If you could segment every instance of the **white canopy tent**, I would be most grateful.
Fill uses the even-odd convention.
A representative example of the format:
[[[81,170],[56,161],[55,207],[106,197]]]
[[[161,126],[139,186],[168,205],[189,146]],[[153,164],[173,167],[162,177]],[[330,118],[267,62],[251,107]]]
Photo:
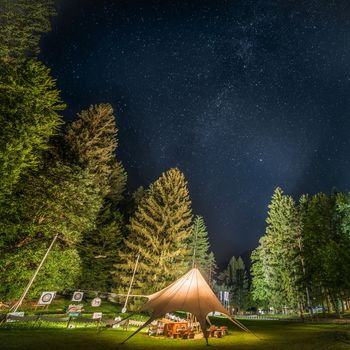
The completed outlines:
[[[157,318],[163,317],[166,313],[178,311],[184,311],[189,312],[195,316],[200,324],[205,338],[207,342],[206,321],[210,321],[207,316],[211,312],[219,312],[224,315],[239,327],[246,331],[251,333],[247,328],[238,321],[230,316],[228,311],[222,305],[197,268],[193,268],[179,279],[167,287],[151,295],[147,296],[149,300],[137,312],[149,311],[150,316],[149,320],[138,329],[123,342],[125,342]]]

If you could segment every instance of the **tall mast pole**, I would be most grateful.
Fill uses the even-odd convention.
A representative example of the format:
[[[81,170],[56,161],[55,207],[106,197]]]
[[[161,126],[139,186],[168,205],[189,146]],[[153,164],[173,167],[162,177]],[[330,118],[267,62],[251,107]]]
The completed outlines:
[[[41,268],[46,259],[54,244],[58,237],[58,234],[56,234],[53,239],[45,254],[37,268],[31,279],[27,285],[21,297],[17,303],[9,310],[16,313],[17,310],[21,305],[24,299],[33,283]]]
[[[140,254],[138,254],[134,269],[131,281],[130,282],[130,283],[127,295],[124,306],[122,310],[122,313],[124,313],[126,312],[126,308],[127,304],[130,294],[131,290],[135,275],[139,260],[140,256]]]

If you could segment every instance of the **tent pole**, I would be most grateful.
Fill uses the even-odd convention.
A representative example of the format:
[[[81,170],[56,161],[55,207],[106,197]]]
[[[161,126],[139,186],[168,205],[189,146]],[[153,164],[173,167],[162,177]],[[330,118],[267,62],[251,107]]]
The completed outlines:
[[[55,242],[58,237],[58,234],[56,234],[53,239],[45,254],[36,270],[33,275],[31,279],[27,285],[21,297],[18,301],[9,311],[16,312],[17,310],[21,305],[24,299],[33,283],[41,268],[47,257],[53,246]]]
[[[122,310],[123,313],[126,312],[126,308],[130,294],[132,286],[136,272],[136,271],[138,264],[140,256],[140,254],[138,254],[134,269],[131,281],[130,282],[130,283],[127,295],[124,306]]]
[[[152,322],[153,322],[154,318],[152,317],[150,317],[148,321],[147,321],[141,326],[133,333],[120,344],[123,344],[140,331]]]
[[[240,322],[237,320],[227,316],[231,322],[235,324],[240,328],[249,333],[250,333],[260,340],[261,340],[257,335],[250,330]]]

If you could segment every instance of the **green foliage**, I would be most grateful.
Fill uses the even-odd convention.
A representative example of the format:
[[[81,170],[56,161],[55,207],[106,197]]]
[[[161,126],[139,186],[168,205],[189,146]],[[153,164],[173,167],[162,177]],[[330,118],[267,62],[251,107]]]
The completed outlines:
[[[118,251],[122,245],[123,235],[123,218],[119,212],[111,210],[111,205],[104,207],[97,220],[97,225],[96,229],[85,234],[82,244],[79,250],[82,260],[82,272],[80,286],[82,288],[99,291],[107,291],[111,290],[113,284],[111,272],[113,265],[118,262]]]
[[[300,296],[296,285],[297,275],[300,268],[300,264],[296,258],[298,251],[296,239],[298,232],[298,211],[295,203],[291,197],[285,196],[280,188],[277,188],[273,195],[268,214],[266,231],[264,239],[260,240],[260,248],[253,255],[253,265],[252,269],[253,283],[253,296],[256,301],[267,303],[276,309],[281,309],[286,307],[297,308]],[[269,299],[261,299],[264,297]],[[259,281],[259,278],[264,279]]]
[[[271,268],[268,263],[268,255],[266,250],[267,246],[264,241],[265,241],[266,237],[262,236],[259,241],[259,246],[252,252],[251,259],[252,264],[251,271],[252,280],[251,291],[252,297],[260,307],[264,309],[268,309],[270,305],[271,295],[272,291],[269,284],[269,277],[271,274]]]
[[[117,284],[117,291],[125,293],[129,285],[136,258],[140,253],[140,262],[137,271],[133,288],[133,293],[138,294],[150,293],[160,289],[186,271],[188,264],[189,251],[187,243],[191,233],[191,204],[184,174],[175,168],[163,173],[161,177],[151,185],[146,195],[144,195],[137,209],[130,222],[130,234],[125,241],[126,247],[119,254],[121,261],[115,265],[115,277]]]
[[[191,265],[193,264],[203,272],[207,273],[207,269],[209,249],[209,242],[207,229],[204,220],[202,216],[198,215],[194,219],[192,227],[192,232],[189,241],[188,245],[190,249],[191,253],[191,259],[192,257]]]
[[[111,168],[111,172],[108,179],[109,191],[106,197],[107,201],[108,200],[115,205],[119,204],[120,202],[124,197],[124,193],[126,188],[127,178],[127,174],[121,162],[117,161],[116,161],[112,164]]]
[[[269,210],[268,225],[266,233],[261,239],[258,247],[252,254],[252,296],[260,306],[267,307],[272,306],[276,309],[287,307],[302,312],[318,305],[327,306],[329,311],[334,310],[340,315],[339,300],[348,300],[350,294],[350,279],[346,270],[350,263],[350,241],[349,234],[350,210],[348,194],[334,193],[330,195],[319,193],[311,197],[305,195],[301,197],[298,207],[290,197],[283,195],[282,190],[276,189]]]
[[[5,297],[6,300],[14,300],[19,298],[45,253],[50,243],[48,240],[37,240],[12,252],[2,254],[0,258],[0,276],[1,280],[0,287],[0,296]],[[29,292],[28,297],[38,298],[42,292],[46,290],[53,291],[61,291],[70,290],[75,287],[80,275],[80,258],[75,248],[68,248],[64,245],[56,244],[50,253],[31,288]]]
[[[75,164],[87,170],[95,175],[96,186],[100,187],[102,195],[106,195],[109,191],[108,181],[110,177],[122,177],[125,175],[122,170],[120,163],[115,164],[115,153],[117,146],[117,129],[112,107],[109,103],[91,106],[87,110],[83,110],[78,116],[80,117],[70,125],[66,133],[65,140],[68,146],[68,152],[70,161]],[[119,185],[122,183],[120,181],[115,183]]]
[[[53,0],[19,0],[7,1],[0,0],[0,210],[0,257],[1,261],[0,276],[0,296],[4,298],[17,297],[37,266],[53,236],[58,233],[60,240],[54,247],[43,267],[33,288],[33,292],[45,288],[63,290],[76,286],[82,270],[90,287],[110,288],[110,270],[117,261],[117,253],[125,231],[123,217],[118,209],[126,184],[126,173],[121,163],[116,160],[117,130],[112,107],[108,104],[99,104],[81,112],[78,119],[68,127],[66,135],[58,134],[62,119],[57,113],[65,107],[60,99],[55,80],[50,75],[50,70],[37,60],[28,58],[38,53],[40,34],[50,29],[49,17],[54,14]],[[81,249],[82,243],[86,249]]]
[[[217,274],[218,266],[217,267],[215,256],[213,252],[210,252],[208,255],[206,267],[207,267],[207,277],[208,283],[212,288],[216,274]]]
[[[39,53],[39,48],[40,34],[50,31],[51,28],[49,18],[56,14],[53,5],[53,1],[49,0],[0,0],[0,59],[9,62],[14,60],[23,59],[27,56],[35,55]]]
[[[102,205],[102,200],[93,185],[93,176],[89,173],[78,168],[73,168],[60,163],[56,163],[27,178],[18,191],[12,195],[8,203],[6,219],[2,220],[1,232],[2,232],[0,251],[0,284],[4,286],[0,291],[2,298],[7,299],[17,296],[21,292],[43,256],[51,239],[57,232],[60,236],[60,241],[44,265],[38,286],[55,286],[59,290],[73,287],[80,273],[81,266],[75,244],[80,241],[82,232],[88,230],[92,230],[95,226],[96,217]]]
[[[350,262],[350,257],[348,253],[350,248],[349,227],[350,210],[349,205],[349,194],[334,193],[329,196],[320,193],[312,197],[304,197],[302,202],[303,218],[303,242],[305,249],[306,278],[309,282],[313,298],[319,303],[325,302],[333,304],[334,309],[339,312],[338,307],[338,299],[350,296],[350,280],[346,269]]]
[[[34,237],[38,235],[42,236],[51,237],[58,233],[70,242],[74,243],[80,240],[82,232],[95,228],[95,219],[102,205],[102,200],[94,187],[94,178],[92,174],[79,168],[73,168],[61,163],[57,163],[42,171],[42,173],[31,176],[23,187],[22,191],[18,196],[18,200],[21,204],[20,210],[21,214],[20,221],[20,228],[23,232],[27,232]]]
[[[241,257],[236,258],[233,256],[230,261],[228,266],[229,276],[229,286],[231,287],[232,295],[231,294],[232,305],[236,307],[239,311],[248,307],[247,303],[248,301],[248,280],[245,265]]]
[[[29,170],[37,167],[41,158],[41,152],[48,149],[49,138],[57,132],[59,127],[62,123],[62,118],[56,113],[65,107],[59,96],[55,81],[50,75],[50,70],[41,63],[35,60],[28,60],[22,63],[9,65],[0,61],[0,123],[1,127],[0,136],[0,200],[10,193],[22,175],[26,174]]]
[[[97,227],[92,230],[84,230],[82,245],[79,250],[83,265],[83,270],[80,287],[105,291],[111,289],[112,281],[110,273],[114,264],[118,262],[117,252],[121,246],[124,233],[124,220],[119,209],[119,204],[122,199],[126,184],[127,176],[122,164],[116,160],[115,155],[117,144],[117,128],[112,106],[108,104],[101,104],[90,107],[79,114],[79,118],[70,125],[64,138],[67,146],[67,158],[70,163],[75,164],[91,174],[93,179],[93,186],[100,196],[104,203],[96,219]]]
[[[234,255],[230,260],[227,267],[218,277],[218,283],[215,288],[217,291],[222,290],[227,290],[230,294],[230,300],[231,306],[235,308],[239,313],[242,309],[246,309],[249,305],[248,304],[249,298],[248,279],[246,269],[244,262],[240,256],[236,259]]]
[[[216,273],[217,269],[216,261],[213,252],[209,252],[210,245],[209,240],[207,228],[204,221],[203,217],[199,215],[196,215],[193,221],[191,235],[188,242],[188,246],[190,250],[190,260],[189,265],[191,268],[193,264],[198,268],[209,283],[212,284],[214,278]]]

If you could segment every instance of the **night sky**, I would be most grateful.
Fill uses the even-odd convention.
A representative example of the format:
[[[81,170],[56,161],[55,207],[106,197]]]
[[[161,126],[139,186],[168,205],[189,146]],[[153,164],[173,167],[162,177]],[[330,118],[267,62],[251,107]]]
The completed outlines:
[[[280,186],[289,194],[298,196],[302,193],[328,192],[334,187],[342,191],[350,190],[350,1],[290,1],[286,0],[276,1],[204,1],[144,1],[62,0],[56,2],[58,15],[53,21],[53,31],[43,38],[41,58],[51,68],[68,108],[64,114],[66,121],[73,120],[77,112],[91,104],[109,101],[115,109],[119,130],[118,158],[122,161],[128,173],[130,191],[141,185],[147,186],[169,168],[177,166],[184,172],[188,181],[195,214],[203,214],[209,230],[211,245],[219,264],[225,264],[230,256],[239,254],[255,247],[264,230],[267,207],[275,187]]]

